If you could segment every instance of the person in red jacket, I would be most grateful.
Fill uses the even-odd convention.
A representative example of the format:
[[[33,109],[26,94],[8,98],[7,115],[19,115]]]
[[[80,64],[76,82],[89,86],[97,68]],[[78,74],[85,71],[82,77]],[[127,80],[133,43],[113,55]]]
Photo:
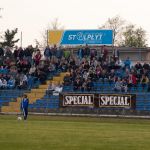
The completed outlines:
[[[34,61],[36,66],[40,64],[39,63],[41,59],[42,55],[41,56],[40,50],[37,50],[37,52],[34,57]]]
[[[132,87],[136,87],[137,85],[137,79],[135,75],[130,73],[128,79],[128,87],[129,91],[130,91]]]

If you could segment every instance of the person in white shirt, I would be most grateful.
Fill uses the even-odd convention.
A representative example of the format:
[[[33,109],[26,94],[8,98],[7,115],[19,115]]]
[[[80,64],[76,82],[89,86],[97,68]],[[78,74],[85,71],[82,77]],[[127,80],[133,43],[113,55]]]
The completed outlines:
[[[7,86],[7,81],[6,80],[2,78],[1,81],[2,81],[1,86],[1,87],[5,89]]]
[[[59,95],[59,93],[61,93],[63,89],[63,86],[60,84],[58,84],[58,86],[57,84],[53,93],[53,95]]]

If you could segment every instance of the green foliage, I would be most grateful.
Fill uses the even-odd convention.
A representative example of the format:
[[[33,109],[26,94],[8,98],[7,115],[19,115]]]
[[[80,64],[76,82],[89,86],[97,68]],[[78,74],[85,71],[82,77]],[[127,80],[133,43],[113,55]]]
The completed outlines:
[[[4,46],[13,47],[15,44],[16,43],[20,40],[18,39],[14,40],[16,33],[17,35],[18,29],[17,28],[13,30],[11,30],[7,29],[4,34],[4,39],[3,37],[4,41],[0,43]]]
[[[144,47],[148,46],[146,44],[146,34],[145,30],[144,30],[140,27],[141,28],[136,28],[135,25],[131,25],[133,24],[126,26],[126,29],[124,33],[123,32],[124,38],[124,46],[132,47],[136,47],[141,48],[139,47]]]
[[[124,20],[119,16],[114,16],[116,17],[108,18],[108,19],[105,23],[105,24],[98,28],[103,29],[112,29],[113,31],[113,41],[114,45],[119,46],[138,47],[137,48],[141,47],[145,47],[147,46],[146,41],[146,31],[140,27],[138,28],[136,28],[136,26],[132,24],[128,25],[126,25],[126,21]]]

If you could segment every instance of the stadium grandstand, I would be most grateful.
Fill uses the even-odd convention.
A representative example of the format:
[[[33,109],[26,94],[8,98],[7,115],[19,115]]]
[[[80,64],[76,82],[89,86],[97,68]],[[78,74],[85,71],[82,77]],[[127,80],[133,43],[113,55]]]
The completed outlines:
[[[38,47],[34,48],[31,45],[24,49],[16,46],[13,52],[9,47],[0,47],[0,109],[2,113],[20,113],[20,101],[23,94],[27,94],[30,100],[29,109],[30,112],[46,113],[51,112],[61,112],[74,111],[78,113],[87,111],[91,113],[95,112],[104,111],[104,113],[123,112],[127,111],[131,113],[135,113],[144,112],[149,113],[150,109],[150,64],[146,62],[140,61],[136,62],[126,55],[126,58],[122,58],[123,48],[114,47],[102,45],[100,46],[95,46],[81,45],[73,48],[59,47],[55,45],[51,47],[47,46],[44,50],[43,57]],[[80,96],[81,100],[71,100],[69,105],[69,99],[65,100],[63,99],[67,93],[69,97],[74,96]],[[90,103],[85,95],[94,95],[94,97]],[[103,106],[104,102],[102,95],[106,98],[105,107]],[[101,96],[101,102],[97,103]],[[80,104],[82,104],[80,108],[76,109]],[[129,96],[127,100],[126,102],[126,96]],[[121,97],[119,101],[119,97]]]

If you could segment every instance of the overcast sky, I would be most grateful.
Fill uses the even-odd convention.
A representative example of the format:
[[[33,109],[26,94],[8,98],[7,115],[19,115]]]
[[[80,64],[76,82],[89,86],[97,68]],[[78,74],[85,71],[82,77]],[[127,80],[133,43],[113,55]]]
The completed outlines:
[[[3,16],[0,20],[0,31],[5,31],[7,28],[12,29],[17,27],[19,30],[19,34],[22,30],[23,34],[23,46],[26,46],[30,44],[35,44],[35,39],[41,40],[41,34],[46,28],[50,22],[56,18],[58,18],[60,23],[67,29],[97,29],[99,25],[103,24],[107,19],[117,15],[121,16],[123,18],[129,22],[137,25],[143,27],[147,32],[147,36],[149,45],[150,47],[150,21],[149,17],[150,13],[150,0],[0,0],[0,8],[4,8],[0,13]]]

